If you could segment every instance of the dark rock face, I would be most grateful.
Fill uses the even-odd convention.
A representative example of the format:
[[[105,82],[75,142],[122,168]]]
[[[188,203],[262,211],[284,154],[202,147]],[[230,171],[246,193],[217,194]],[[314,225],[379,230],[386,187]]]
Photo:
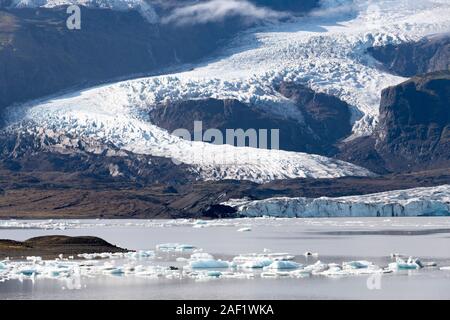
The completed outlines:
[[[13,172],[59,172],[63,174],[81,175],[96,180],[100,183],[106,183],[115,179],[141,184],[158,183],[162,181],[166,183],[185,183],[195,179],[189,170],[189,166],[183,164],[179,165],[174,164],[171,159],[135,154],[119,150],[114,145],[93,144],[85,140],[68,136],[59,136],[53,137],[49,135],[19,134],[13,131],[0,131],[0,167]]]
[[[389,45],[382,47],[373,47],[368,50],[374,57],[385,65],[388,70],[401,76],[408,77],[431,72],[443,70],[450,70],[450,34],[444,34],[425,38],[419,42],[405,43],[397,45]]]
[[[404,170],[428,167],[439,167],[443,165],[450,166],[450,71],[427,74],[421,77],[416,77],[400,85],[383,90],[380,107],[380,124],[376,133],[376,150],[386,158],[390,164],[391,170]]]
[[[450,71],[442,71],[415,77],[399,85],[387,88],[383,90],[381,99],[379,124],[373,136],[358,139],[347,144],[342,147],[340,158],[373,169],[378,172],[390,171],[398,172],[436,168],[450,168]]]
[[[241,129],[245,131],[249,129],[267,129],[268,133],[267,144],[271,147],[270,129],[280,129],[280,149],[295,151],[310,151],[312,152],[318,150],[312,138],[304,139],[308,134],[307,130],[295,120],[287,119],[282,119],[270,114],[265,113],[259,109],[249,105],[244,104],[236,100],[203,99],[205,100],[190,100],[160,105],[150,111],[150,116],[153,123],[171,132],[179,128],[187,129],[193,138],[194,134],[194,121],[202,121],[202,134],[209,129],[219,129],[223,136],[223,142],[219,144],[225,143],[226,134],[226,130],[230,129],[234,130]]]
[[[281,117],[266,113],[256,106],[244,104],[236,100],[227,100],[209,99],[174,102],[157,106],[150,111],[150,117],[153,123],[172,132],[179,128],[187,129],[193,138],[194,132],[194,121],[202,121],[203,131],[212,128],[219,129],[225,138],[227,129],[241,129],[245,131],[249,129],[267,129],[269,136],[271,129],[279,129],[279,142],[281,150],[296,151],[323,154],[331,154],[336,142],[350,134],[351,130],[350,119],[350,112],[347,104],[334,97],[315,92],[299,84],[283,83],[277,89],[285,96],[293,101],[302,113],[305,119],[305,123],[300,123],[295,120]],[[268,138],[268,143],[270,148],[270,136]]]
[[[292,83],[283,83],[278,87],[278,91],[284,96],[295,102],[305,119],[306,124],[318,139],[323,148],[328,150],[338,141],[350,135],[352,129],[350,121],[351,115],[348,104],[335,97],[322,93],[317,93],[310,89],[304,86]]]

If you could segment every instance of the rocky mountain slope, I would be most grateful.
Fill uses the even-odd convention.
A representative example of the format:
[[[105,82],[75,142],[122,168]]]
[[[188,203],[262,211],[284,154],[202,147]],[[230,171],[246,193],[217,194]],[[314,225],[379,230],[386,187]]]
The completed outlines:
[[[271,148],[271,141],[270,130],[279,130],[279,146],[281,150],[305,152],[326,155],[333,154],[335,144],[340,140],[348,136],[351,132],[351,116],[350,107],[344,102],[335,97],[322,93],[317,93],[303,85],[283,82],[277,89],[280,93],[294,103],[303,117],[303,121],[299,121],[266,112],[260,108],[247,104],[242,103],[235,99],[212,99],[188,100],[177,102],[168,102],[160,104],[150,110],[150,119],[154,124],[171,132],[179,128],[186,128],[194,137],[194,121],[202,121],[203,133],[208,129],[214,128],[219,130],[224,138],[227,134],[226,129],[233,128],[262,130],[268,130],[268,147]]]
[[[369,48],[368,51],[390,71],[401,76],[410,77],[431,72],[445,70],[450,70],[450,33],[445,33],[426,37],[418,41],[407,42],[398,44],[390,44],[383,46]]]
[[[230,18],[220,22],[212,22],[205,25],[189,25],[181,27],[172,24],[150,23],[137,11],[120,11],[81,7],[82,23],[82,30],[67,30],[66,25],[67,14],[64,8],[57,8],[4,9],[0,11],[0,111],[6,106],[51,94],[78,86],[87,86],[121,77],[160,72],[163,68],[193,62],[213,53],[239,31],[250,26],[240,17]]]
[[[82,30],[69,31],[65,27],[66,10],[55,3],[79,3],[75,0],[33,2],[12,0],[0,13],[0,106],[3,124],[0,134],[0,217],[134,217],[159,218],[236,216],[236,209],[222,204],[230,199],[247,197],[252,201],[275,197],[295,197],[348,196],[425,186],[430,187],[449,183],[449,71],[421,75],[406,81],[405,75],[448,67],[448,39],[429,35],[448,31],[450,24],[450,7],[441,1],[380,1],[375,5],[367,0],[321,0],[319,9],[314,1],[233,1],[233,10],[201,17],[188,12],[217,12],[208,9],[220,2],[118,0],[82,1]],[[203,130],[216,129],[222,134],[231,129],[280,129],[280,151],[181,139],[171,131],[184,128],[193,133],[194,121],[202,121]],[[241,5],[255,9],[261,19],[235,9]],[[268,6],[255,8],[254,4]]]
[[[344,145],[340,157],[350,162],[363,164],[375,171],[382,172],[386,170],[398,172],[450,167],[450,71],[440,71],[415,77],[397,86],[386,88],[382,93],[380,109],[380,120],[373,136],[357,139]]]

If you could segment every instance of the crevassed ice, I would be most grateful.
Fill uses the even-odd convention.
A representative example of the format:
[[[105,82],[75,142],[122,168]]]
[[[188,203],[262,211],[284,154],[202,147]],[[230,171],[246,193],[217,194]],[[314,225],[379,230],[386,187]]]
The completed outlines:
[[[326,197],[316,198],[304,198],[302,197],[290,198],[283,197],[252,201],[244,200],[231,200],[222,204],[235,207],[241,215],[248,216],[267,216],[290,217],[336,217],[345,216],[349,217],[356,216],[374,217],[381,216],[409,216],[432,215],[450,215],[450,185],[443,185],[443,186],[392,191],[358,196],[354,196],[331,198]]]
[[[200,178],[206,180],[229,179],[246,179],[258,182],[299,177],[323,178],[350,175],[369,175],[368,171],[347,163],[318,156],[301,153],[220,146],[182,140],[151,124],[146,116],[149,107],[160,102],[213,97],[218,98],[234,98],[257,106],[275,114],[294,118],[302,122],[302,116],[292,103],[275,92],[273,85],[283,80],[305,83],[315,90],[337,96],[353,106],[353,137],[370,133],[377,121],[381,88],[401,82],[403,78],[391,75],[378,68],[375,60],[365,53],[366,49],[371,46],[415,40],[427,35],[450,30],[450,6],[448,2],[432,0],[336,1],[323,0],[323,7],[309,16],[282,23],[253,29],[238,36],[219,58],[208,60],[186,71],[167,75],[130,80],[82,91],[42,103],[32,103],[25,118],[33,119],[37,126],[59,130],[106,141],[133,152],[171,158],[190,165]]]

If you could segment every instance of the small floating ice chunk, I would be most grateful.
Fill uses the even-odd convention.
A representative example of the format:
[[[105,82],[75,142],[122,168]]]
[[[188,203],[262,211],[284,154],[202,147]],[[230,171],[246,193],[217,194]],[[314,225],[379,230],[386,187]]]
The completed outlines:
[[[218,260],[212,259],[198,259],[200,260],[190,261],[189,266],[193,269],[198,269],[221,268],[229,268],[231,264],[227,261]]]
[[[205,221],[201,220],[198,220],[193,223],[193,228],[203,228],[207,226],[209,224]]]
[[[35,263],[43,260],[42,259],[40,256],[27,256],[26,259],[27,261],[31,261]]]
[[[274,261],[274,262],[264,268],[264,270],[268,270],[291,269],[297,269],[301,267],[302,267],[302,265],[298,263],[291,261]]]
[[[443,266],[445,267],[440,267],[440,270],[445,271],[450,271],[450,266]]]
[[[391,263],[389,264],[388,269],[393,270],[415,270],[419,269],[423,267],[423,265],[419,259],[410,257],[409,258],[406,262],[405,260],[401,258],[397,258],[395,263]]]
[[[237,230],[239,232],[248,232],[253,230],[249,227],[244,227]]]
[[[317,274],[327,270],[329,267],[329,265],[325,263],[322,263],[320,260],[315,263],[311,265],[306,266],[304,269],[305,271],[309,271],[313,274]]]
[[[246,262],[241,265],[241,268],[248,269],[258,269],[266,267],[272,264],[273,262],[273,260],[267,258],[265,259],[259,259],[251,260]]]
[[[199,259],[207,260],[215,259],[214,258],[211,254],[203,252],[196,252],[198,253],[193,253],[190,257],[191,260],[201,260]]]
[[[137,259],[152,258],[155,256],[154,252],[150,250],[138,250],[140,251],[132,252],[128,252],[126,256],[131,259]]]
[[[176,251],[179,252],[192,250],[196,249],[196,247],[192,245],[188,244],[170,243],[163,243],[165,244],[160,244],[156,246],[156,249],[160,251],[168,252],[172,252]]]
[[[20,269],[18,272],[19,274],[29,277],[33,276],[38,274],[38,271],[35,269],[30,269],[26,268],[24,269]]]
[[[346,269],[358,269],[367,268],[372,265],[373,265],[373,263],[368,261],[362,260],[358,261],[343,262],[343,268]]]
[[[218,271],[208,271],[207,274],[209,277],[215,277],[217,278],[221,276],[222,274],[222,272]]]

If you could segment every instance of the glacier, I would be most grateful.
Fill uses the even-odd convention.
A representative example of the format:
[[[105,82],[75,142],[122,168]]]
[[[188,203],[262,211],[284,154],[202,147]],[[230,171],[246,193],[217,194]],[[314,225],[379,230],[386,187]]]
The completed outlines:
[[[51,8],[74,5],[83,6],[89,8],[107,9],[121,11],[137,10],[149,23],[158,23],[159,18],[153,7],[146,0],[13,0],[9,6],[10,8]]]
[[[315,198],[307,198],[301,197],[291,198],[283,197],[252,201],[243,199],[233,199],[221,204],[235,207],[240,215],[250,217],[263,216],[286,217],[374,217],[438,215],[450,215],[450,185],[444,185],[436,187],[407,189],[357,196],[351,196],[331,198],[327,197]]]
[[[415,40],[431,34],[450,31],[450,6],[448,1],[436,0],[413,1],[409,0],[384,0],[380,1],[360,0],[321,0],[322,7],[308,16],[292,18],[282,23],[270,23],[242,32],[217,56],[194,65],[181,67],[179,72],[118,82],[79,91],[45,100],[28,102],[22,105],[21,111],[11,116],[11,124],[23,123],[24,129],[38,135],[68,133],[114,145],[122,149],[136,153],[171,158],[178,162],[188,164],[199,179],[208,180],[234,179],[249,180],[260,183],[278,179],[301,178],[332,178],[346,176],[366,176],[371,174],[368,170],[340,161],[320,156],[301,153],[210,144],[183,140],[152,124],[148,118],[148,111],[154,104],[190,99],[216,98],[221,99],[236,99],[277,115],[303,121],[302,115],[291,101],[281,96],[274,88],[280,81],[291,81],[304,84],[316,91],[333,95],[351,104],[353,112],[353,133],[348,139],[371,133],[377,122],[380,91],[387,86],[398,84],[406,79],[387,73],[365,50],[370,47]],[[98,0],[37,0],[28,2],[50,6],[59,2],[94,3]],[[140,0],[98,1],[98,3],[140,4]]]

